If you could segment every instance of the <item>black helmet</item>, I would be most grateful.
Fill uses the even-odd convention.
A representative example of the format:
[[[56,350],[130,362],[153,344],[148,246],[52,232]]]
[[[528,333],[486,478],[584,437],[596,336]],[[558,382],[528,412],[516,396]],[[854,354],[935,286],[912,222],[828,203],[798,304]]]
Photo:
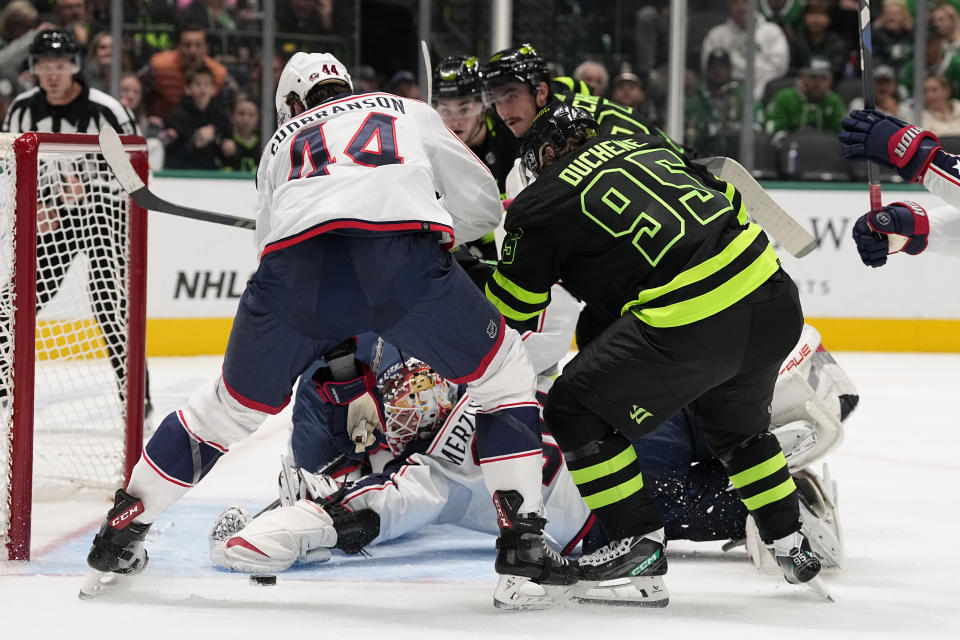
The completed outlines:
[[[81,48],[72,35],[67,31],[56,29],[47,29],[37,33],[30,45],[28,50],[29,58],[29,67],[33,67],[35,60],[43,58],[70,58],[79,69]]]
[[[520,150],[520,156],[524,166],[536,176],[540,174],[542,168],[543,152],[548,144],[559,155],[563,154],[569,140],[585,140],[598,134],[598,124],[587,111],[555,101],[540,110],[523,139]]]
[[[482,69],[481,74],[486,88],[512,81],[519,81],[528,85],[535,92],[541,82],[550,83],[551,74],[548,65],[531,44],[523,44],[522,45],[500,51],[494,54]]]
[[[434,98],[480,97],[482,90],[479,61],[476,56],[462,56],[449,56],[442,59],[434,70],[433,85]]]

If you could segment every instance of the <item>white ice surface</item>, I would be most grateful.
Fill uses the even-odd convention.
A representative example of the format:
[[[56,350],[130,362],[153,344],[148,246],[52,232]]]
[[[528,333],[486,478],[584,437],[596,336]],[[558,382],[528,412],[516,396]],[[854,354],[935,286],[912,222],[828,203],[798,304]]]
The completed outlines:
[[[276,587],[249,587],[244,576],[216,571],[207,560],[205,536],[214,517],[225,507],[238,502],[254,510],[274,499],[279,456],[286,444],[284,417],[271,419],[254,437],[233,447],[203,483],[154,525],[161,532],[150,542],[151,566],[124,591],[93,601],[77,600],[87,545],[107,506],[106,497],[75,496],[68,502],[40,503],[35,518],[33,562],[0,564],[0,639],[29,638],[217,638],[319,637],[458,638],[708,639],[935,638],[960,638],[960,564],[956,544],[960,521],[960,410],[960,355],[835,354],[860,389],[862,403],[848,423],[846,440],[829,462],[838,483],[847,554],[844,570],[825,576],[837,603],[827,604],[777,578],[756,572],[741,550],[723,554],[719,544],[672,543],[669,548],[671,605],[662,611],[574,607],[545,612],[505,613],[491,607],[493,538],[452,528],[430,527],[421,535],[370,548],[372,560],[335,554],[332,561],[282,574]],[[150,363],[157,420],[218,369],[219,358],[154,359]]]

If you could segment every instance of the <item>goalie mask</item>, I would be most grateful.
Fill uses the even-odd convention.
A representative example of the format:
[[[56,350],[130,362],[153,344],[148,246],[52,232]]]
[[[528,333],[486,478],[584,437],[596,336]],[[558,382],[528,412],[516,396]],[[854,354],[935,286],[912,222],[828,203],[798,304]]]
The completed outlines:
[[[278,84],[275,101],[277,112],[278,126],[311,107],[305,97],[315,86],[336,83],[344,85],[343,93],[352,92],[353,88],[352,81],[347,69],[336,57],[329,53],[312,53],[298,52],[292,56],[283,69]]]
[[[380,385],[384,401],[384,411],[386,423],[384,433],[388,446],[394,455],[399,455],[413,441],[432,437],[440,428],[452,411],[456,388],[434,371],[425,363],[413,358],[409,358],[404,362],[391,367],[381,378]]]
[[[586,110],[555,102],[540,110],[523,139],[520,150],[520,157],[525,167],[535,176],[539,176],[544,168],[544,154],[547,148],[551,148],[555,154],[554,158],[558,158],[569,152],[569,143],[578,146],[588,139],[598,134],[598,124]]]

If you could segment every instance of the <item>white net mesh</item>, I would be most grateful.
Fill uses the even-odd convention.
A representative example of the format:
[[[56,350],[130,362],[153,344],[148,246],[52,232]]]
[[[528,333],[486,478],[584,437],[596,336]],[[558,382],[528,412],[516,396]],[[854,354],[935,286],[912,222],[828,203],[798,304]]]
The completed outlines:
[[[0,134],[0,282],[8,283],[14,272],[14,229],[16,159],[11,145],[15,137],[8,134]],[[11,484],[12,429],[9,401],[0,399],[0,558],[5,557],[2,550],[7,541],[10,512],[9,496]],[[0,323],[0,388],[7,390],[12,389],[13,381],[12,350],[12,328],[10,323]],[[0,316],[9,317],[13,312],[13,292],[9,286],[0,288]]]
[[[127,362],[126,358],[129,248],[128,235],[128,196],[120,190],[105,163],[94,154],[41,152],[38,171],[37,204],[37,324],[35,336],[14,335],[10,328],[16,297],[11,280],[16,266],[12,251],[15,187],[14,159],[8,141],[0,140],[0,215],[5,216],[0,227],[3,276],[0,280],[0,399],[12,397],[16,366],[11,367],[10,346],[14,340],[35,339],[35,364],[33,450],[33,489],[46,493],[83,487],[114,488],[122,484],[125,456]],[[1,415],[0,431],[6,444],[12,428],[8,408]],[[0,454],[0,471],[9,474],[9,445]],[[6,497],[10,479],[0,487],[0,497]],[[0,511],[0,538],[4,530],[4,513]]]

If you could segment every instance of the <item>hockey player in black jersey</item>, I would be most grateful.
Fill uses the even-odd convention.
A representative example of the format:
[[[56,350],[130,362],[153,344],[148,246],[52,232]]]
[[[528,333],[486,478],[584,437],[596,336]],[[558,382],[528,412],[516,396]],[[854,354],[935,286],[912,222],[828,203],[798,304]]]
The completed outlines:
[[[521,327],[548,305],[550,287],[558,281],[607,319],[607,326],[564,369],[549,393],[544,414],[562,451],[578,490],[606,531],[611,543],[580,560],[581,580],[577,588],[583,599],[631,603],[630,590],[666,590],[661,577],[666,571],[662,521],[641,474],[630,439],[649,431],[686,404],[701,422],[708,445],[724,465],[735,488],[791,584],[815,578],[822,565],[801,533],[797,491],[778,442],[766,429],[774,385],[780,365],[801,333],[803,317],[796,286],[784,271],[762,228],[749,222],[738,191],[678,154],[659,136],[598,137],[598,122],[583,110],[556,103],[541,110],[522,143],[521,159],[537,180],[524,189],[509,208],[501,260],[486,293],[507,319]]]
[[[497,182],[502,197],[505,191],[505,181],[519,152],[519,141],[492,112],[485,108],[482,98],[482,86],[479,60],[474,56],[447,56],[441,60],[433,72],[433,105],[449,129],[455,133],[488,168]],[[482,238],[466,244],[473,254],[485,259],[496,260],[498,256],[493,231]]]

